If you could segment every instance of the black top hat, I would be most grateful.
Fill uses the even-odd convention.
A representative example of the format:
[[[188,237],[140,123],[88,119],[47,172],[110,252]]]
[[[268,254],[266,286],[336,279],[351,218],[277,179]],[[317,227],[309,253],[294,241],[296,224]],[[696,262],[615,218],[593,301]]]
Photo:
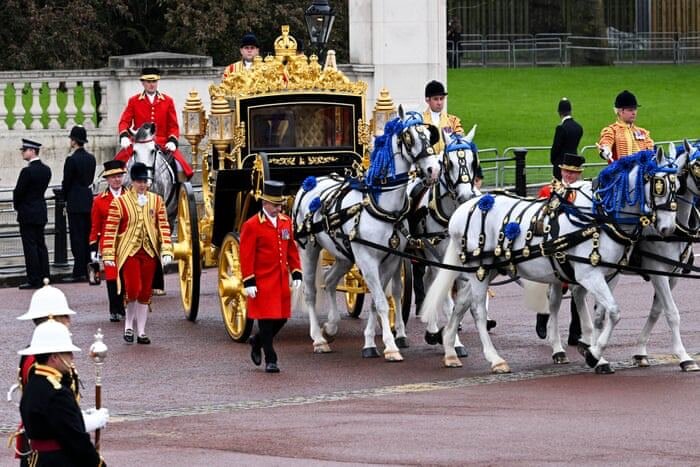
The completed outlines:
[[[285,184],[280,181],[268,180],[264,182],[263,191],[261,198],[266,201],[277,204],[284,204],[287,200],[286,196],[283,195]]]
[[[42,146],[40,143],[26,139],[22,138],[22,144],[21,149],[34,149],[38,151],[41,147]]]
[[[69,137],[75,141],[80,144],[84,144],[88,143],[86,130],[84,127],[78,125],[72,127]]]
[[[572,109],[571,102],[565,97],[564,97],[559,101],[558,108],[558,113],[561,114],[571,113]]]
[[[256,36],[251,32],[247,32],[249,33],[246,33],[242,36],[240,46],[241,48],[247,46],[253,46],[259,48],[259,45]]]
[[[106,178],[106,177],[117,174],[122,174],[126,173],[125,166],[125,162],[119,160],[113,159],[115,160],[109,160],[103,163],[104,169],[102,176]]]
[[[448,94],[445,89],[444,85],[438,81],[435,80],[428,82],[425,88],[425,97],[427,98],[435,96],[445,96]]]
[[[140,180],[145,181],[149,180],[148,171],[147,166],[141,162],[137,162],[133,164],[130,170],[130,177],[132,181]]]
[[[146,67],[142,69],[142,74],[140,78],[141,81],[155,81],[160,80],[160,69],[153,67]]]
[[[575,154],[565,153],[563,157],[562,162],[559,166],[560,169],[578,172],[583,172],[583,167],[582,167],[585,162],[585,157]]]
[[[632,93],[627,90],[623,90],[620,94],[617,95],[614,106],[619,109],[624,108],[635,108],[639,107],[636,98]]]

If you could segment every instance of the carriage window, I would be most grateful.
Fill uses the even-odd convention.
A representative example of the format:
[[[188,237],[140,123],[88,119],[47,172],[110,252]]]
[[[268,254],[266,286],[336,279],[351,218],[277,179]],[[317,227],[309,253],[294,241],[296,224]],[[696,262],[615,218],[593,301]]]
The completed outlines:
[[[312,104],[284,104],[286,105],[253,107],[249,108],[249,115],[248,128],[250,132],[249,139],[252,151],[275,149],[295,149],[314,148],[339,149],[352,150],[354,146],[354,126],[353,107],[344,105]]]

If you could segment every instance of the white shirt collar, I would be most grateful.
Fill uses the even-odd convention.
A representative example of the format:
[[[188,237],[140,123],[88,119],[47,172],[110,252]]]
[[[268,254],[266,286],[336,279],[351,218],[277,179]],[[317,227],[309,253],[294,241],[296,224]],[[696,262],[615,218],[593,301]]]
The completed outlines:
[[[567,115],[563,117],[561,121],[562,123],[566,120],[568,119],[572,119],[573,117],[571,115]]]
[[[277,226],[277,217],[273,217],[269,215],[265,209],[263,208],[262,210],[265,215],[276,228]]]
[[[430,112],[431,114],[431,118],[433,125],[438,126],[439,128],[440,118],[441,112],[435,112],[431,110]]]
[[[110,186],[109,189],[112,194],[114,198],[118,198],[122,193],[122,188],[117,189],[119,190],[114,191]]]

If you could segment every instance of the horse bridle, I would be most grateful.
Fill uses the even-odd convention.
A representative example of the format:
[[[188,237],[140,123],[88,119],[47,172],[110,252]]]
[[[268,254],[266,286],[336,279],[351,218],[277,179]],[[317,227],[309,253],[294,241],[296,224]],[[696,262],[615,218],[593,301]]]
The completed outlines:
[[[456,193],[457,187],[461,184],[473,184],[473,178],[469,171],[469,166],[467,162],[467,150],[471,151],[476,161],[476,153],[471,143],[458,143],[454,145],[448,145],[444,152],[443,160],[445,183],[448,190],[453,199],[456,199]],[[452,163],[448,155],[456,151],[457,157],[458,171],[456,180],[452,180],[451,175],[451,171]]]
[[[650,208],[650,216],[644,215],[640,218],[644,227],[656,221],[656,212],[661,211],[676,212],[678,207],[677,202],[676,174],[670,171],[678,171],[674,163],[659,170],[661,172],[665,172],[664,175],[644,175],[644,183],[650,183],[650,198],[648,203]],[[660,198],[666,196],[668,191],[668,196],[665,202],[660,204],[656,204],[656,198]]]
[[[421,115],[417,112],[408,112],[408,118],[404,123],[404,127],[397,140],[401,157],[410,164],[416,164],[416,171],[419,175],[422,171],[416,163],[420,160],[425,158],[434,156],[435,152],[429,140],[424,131],[417,131],[420,140],[422,144],[421,151],[415,155],[411,155],[409,149],[414,146],[415,140],[411,132],[411,128],[418,125],[425,125]]]

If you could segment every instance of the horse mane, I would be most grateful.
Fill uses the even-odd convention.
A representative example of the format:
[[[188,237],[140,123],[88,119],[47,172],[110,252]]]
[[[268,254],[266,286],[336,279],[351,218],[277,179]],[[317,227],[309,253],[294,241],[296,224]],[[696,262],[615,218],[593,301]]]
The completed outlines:
[[[676,166],[660,167],[656,161],[656,153],[652,150],[643,150],[634,154],[620,158],[601,171],[598,177],[599,184],[596,190],[593,202],[594,207],[602,207],[606,212],[615,216],[621,212],[625,206],[633,206],[639,204],[640,208],[644,210],[645,202],[645,193],[644,188],[645,176],[661,171],[666,172],[677,172]],[[630,192],[630,174],[635,168],[639,168],[634,182],[633,196]]]
[[[135,135],[134,136],[134,141],[137,142],[143,142],[152,139],[152,134],[149,126],[145,125],[142,125],[137,131]]]

